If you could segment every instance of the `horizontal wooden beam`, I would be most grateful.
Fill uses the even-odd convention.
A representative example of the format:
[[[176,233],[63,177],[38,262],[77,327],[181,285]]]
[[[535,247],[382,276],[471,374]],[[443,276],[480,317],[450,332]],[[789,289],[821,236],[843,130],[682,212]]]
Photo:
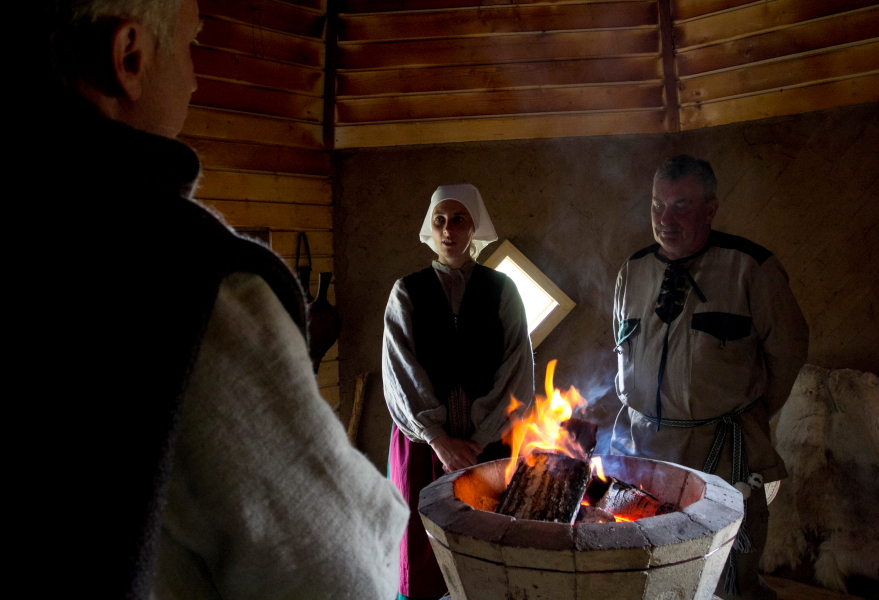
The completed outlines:
[[[503,33],[544,32],[657,25],[657,11],[655,1],[636,2],[612,2],[600,4],[575,4],[513,5],[490,7],[483,7],[478,10],[421,11],[406,13],[355,15],[342,15],[340,41],[365,41],[434,38],[444,38],[456,36],[485,35]]]
[[[469,64],[487,64],[620,56],[659,53],[658,31],[655,27],[647,28],[573,32],[558,32],[543,34],[520,34],[475,38],[457,38],[441,40],[365,43],[339,43],[339,69],[363,69],[420,65],[425,66],[439,66]]]
[[[411,95],[358,99],[337,99],[337,123],[358,123],[374,121],[401,121],[421,119],[544,113],[549,112],[604,110],[639,108],[659,108],[663,107],[661,82],[657,81],[648,84],[626,85],[604,85],[577,87],[557,87],[515,90],[468,92],[445,94]]]
[[[229,141],[241,141],[318,150],[323,149],[322,129],[320,125],[273,117],[260,116],[223,110],[191,106],[182,132],[183,136]]]
[[[259,58],[272,59],[320,69],[324,66],[325,56],[324,51],[325,45],[323,41],[299,37],[271,30],[255,29],[254,27],[207,17],[202,18],[203,27],[197,38],[200,45],[217,49],[227,49]]]
[[[686,76],[830,47],[879,37],[879,6],[873,8],[832,16],[721,43],[678,52],[676,59],[679,76]]]
[[[313,9],[320,12],[325,13],[327,9],[327,0],[275,0],[277,1],[297,6]]]
[[[299,231],[272,231],[271,237],[272,249],[280,255],[287,258],[295,258],[298,241]],[[318,256],[331,256],[333,253],[333,233],[330,231],[309,231],[304,233],[306,233],[310,249],[313,255]]]
[[[661,76],[658,56],[638,56],[623,58],[601,58],[468,66],[420,68],[410,68],[368,71],[344,71],[337,74],[337,96],[358,96],[362,95],[470,90],[492,90],[534,86],[550,86],[659,80]]]
[[[479,9],[492,6],[501,6],[511,4],[522,5],[551,3],[555,4],[568,3],[572,0],[418,0],[417,10],[445,9],[454,8],[468,8]],[[413,0],[343,0],[340,4],[340,13],[360,13],[406,11],[413,10]],[[580,4],[607,2],[607,0],[579,0]],[[618,1],[640,1],[638,0],[614,0]]]
[[[230,142],[195,138],[183,137],[182,140],[196,150],[204,167],[218,170],[229,169],[328,176],[331,175],[331,161],[327,152],[289,148],[253,143]]]
[[[289,118],[319,123],[323,122],[323,98],[267,89],[198,77],[198,88],[191,98],[192,104]]]
[[[272,89],[310,94],[319,97],[323,95],[324,73],[320,70],[239,54],[199,47],[194,47],[191,52],[197,75],[257,85]]]
[[[332,207],[324,205],[301,205],[285,203],[277,203],[219,200],[208,199],[197,196],[202,203],[213,208],[222,214],[231,227],[267,227],[271,229],[281,229],[288,230],[305,229],[330,230],[332,226]]]
[[[777,89],[755,94],[688,106],[681,109],[681,117],[682,129],[686,130],[765,118],[788,115],[869,102],[879,102],[879,72],[861,76],[833,81],[795,87]]]
[[[877,0],[842,0],[807,2],[800,0],[774,0],[770,2],[756,2],[734,10],[709,15],[675,24],[675,40],[678,51],[694,46],[716,42],[775,28],[838,14],[875,5]]]
[[[776,60],[683,79],[679,83],[681,104],[701,102],[766,90],[855,75],[872,71],[879,71],[879,38],[876,41],[838,48],[819,53]]]
[[[370,147],[478,141],[567,137],[637,133],[660,133],[665,131],[665,110],[652,110],[541,115],[426,121],[399,123],[336,126],[336,148]]]
[[[755,0],[671,0],[672,15],[673,19],[678,20],[688,19],[741,6],[755,2]]]
[[[198,196],[204,198],[231,200],[247,200],[257,202],[281,202],[285,203],[330,205],[332,201],[332,192],[330,183],[328,178],[321,177],[205,170],[199,183]]]
[[[334,261],[332,256],[316,256],[312,255],[312,265],[311,276],[315,279],[311,280],[316,284],[319,280],[319,272],[334,272]],[[283,260],[294,273],[296,269],[295,257],[291,258],[288,257]],[[307,261],[302,256],[299,263],[303,266],[307,266]],[[312,292],[313,295],[318,291],[314,288]]]
[[[257,29],[266,28],[318,39],[323,39],[325,23],[325,14],[321,11],[274,0],[248,0],[244,2],[237,0],[198,0],[200,14],[216,17],[236,20]]]

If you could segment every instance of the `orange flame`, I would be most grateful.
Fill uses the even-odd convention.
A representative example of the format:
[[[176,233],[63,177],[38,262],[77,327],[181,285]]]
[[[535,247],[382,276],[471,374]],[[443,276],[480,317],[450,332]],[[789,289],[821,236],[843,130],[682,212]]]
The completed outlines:
[[[601,481],[606,482],[607,478],[604,473],[602,461],[600,457],[594,457],[591,459],[592,471]]]
[[[511,446],[513,456],[523,456],[531,464],[533,453],[538,450],[548,450],[582,459],[582,450],[568,431],[562,427],[563,423],[572,417],[574,409],[579,406],[586,407],[586,402],[575,388],[571,387],[567,392],[563,393],[553,387],[553,378],[557,360],[552,360],[547,366],[545,381],[546,396],[536,395],[534,402],[522,418],[514,422],[512,429],[504,438],[504,442]],[[509,483],[515,473],[516,462],[512,461],[506,470],[506,482]],[[513,397],[508,415],[522,405]]]

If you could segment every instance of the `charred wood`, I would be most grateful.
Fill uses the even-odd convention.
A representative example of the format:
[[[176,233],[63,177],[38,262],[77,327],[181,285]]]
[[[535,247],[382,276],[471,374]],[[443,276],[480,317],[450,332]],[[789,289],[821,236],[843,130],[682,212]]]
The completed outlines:
[[[582,451],[582,455],[577,457],[584,461],[588,462],[592,455],[597,441],[597,431],[598,427],[596,423],[591,422],[576,418],[571,418],[561,424],[561,427],[567,431]]]
[[[576,522],[581,523],[611,523],[615,522],[614,515],[603,509],[593,506],[589,506],[581,505],[576,518]]]
[[[518,519],[539,520],[573,524],[590,478],[591,468],[589,464],[583,461],[552,452],[536,452],[527,460],[523,460],[519,465],[510,483],[501,496],[497,512]]]
[[[611,477],[606,477],[605,479],[601,479],[593,474],[587,486],[587,487],[584,499],[588,501],[589,505],[593,506],[597,506],[607,492],[611,484],[615,479]]]
[[[610,482],[605,493],[594,505],[618,516],[630,520],[635,520],[674,512],[676,509],[673,505],[661,502],[653,495],[632,485],[613,478],[608,478]]]

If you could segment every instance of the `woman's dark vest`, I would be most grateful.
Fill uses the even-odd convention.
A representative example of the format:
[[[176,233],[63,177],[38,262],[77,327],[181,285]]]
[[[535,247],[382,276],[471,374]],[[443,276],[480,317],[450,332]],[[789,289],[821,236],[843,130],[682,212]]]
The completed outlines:
[[[435,270],[430,267],[403,278],[403,282],[413,304],[413,331],[416,356],[419,364],[426,370],[438,399],[445,403],[451,388],[461,386],[471,401],[487,394],[494,387],[495,375],[503,362],[504,332],[500,316],[501,295],[506,276],[492,269],[476,264],[465,289],[458,316],[454,315]]]

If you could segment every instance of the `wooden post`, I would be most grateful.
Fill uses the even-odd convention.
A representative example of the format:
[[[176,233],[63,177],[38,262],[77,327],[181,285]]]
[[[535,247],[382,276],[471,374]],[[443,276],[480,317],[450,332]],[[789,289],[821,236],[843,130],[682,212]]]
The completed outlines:
[[[362,408],[365,397],[365,385],[368,377],[368,373],[364,373],[356,377],[354,404],[352,410],[347,432],[348,438],[352,446],[356,446],[357,437]]]
[[[678,95],[672,10],[670,0],[658,0],[663,73],[667,115],[667,127],[669,132],[680,132],[680,105]]]

